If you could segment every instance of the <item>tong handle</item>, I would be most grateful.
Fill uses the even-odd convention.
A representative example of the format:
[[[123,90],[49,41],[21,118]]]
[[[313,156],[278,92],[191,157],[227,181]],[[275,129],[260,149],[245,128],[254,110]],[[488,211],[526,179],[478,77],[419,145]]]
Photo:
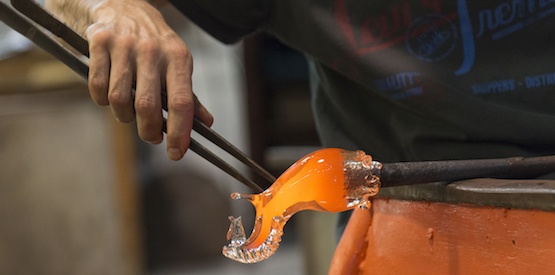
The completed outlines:
[[[74,48],[87,57],[89,56],[89,47],[86,39],[76,32],[71,28],[57,19],[55,16],[45,9],[41,7],[38,3],[32,0],[11,0],[12,6],[41,26],[45,27],[53,34],[64,39],[67,42]]]

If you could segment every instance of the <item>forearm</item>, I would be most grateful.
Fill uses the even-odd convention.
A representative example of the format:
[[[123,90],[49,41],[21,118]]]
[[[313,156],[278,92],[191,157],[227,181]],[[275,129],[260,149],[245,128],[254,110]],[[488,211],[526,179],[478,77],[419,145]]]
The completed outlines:
[[[65,23],[81,34],[84,34],[86,29],[94,22],[93,11],[101,4],[110,0],[45,0],[45,7],[53,13]],[[145,1],[158,8],[162,7],[169,3],[167,0],[135,0],[138,1]]]

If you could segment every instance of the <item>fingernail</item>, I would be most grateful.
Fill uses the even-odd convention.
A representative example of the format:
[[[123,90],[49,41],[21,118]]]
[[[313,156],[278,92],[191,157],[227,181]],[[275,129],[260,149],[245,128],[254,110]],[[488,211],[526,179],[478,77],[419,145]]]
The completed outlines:
[[[181,150],[177,148],[168,148],[168,155],[170,159],[174,160],[178,160],[182,157]]]

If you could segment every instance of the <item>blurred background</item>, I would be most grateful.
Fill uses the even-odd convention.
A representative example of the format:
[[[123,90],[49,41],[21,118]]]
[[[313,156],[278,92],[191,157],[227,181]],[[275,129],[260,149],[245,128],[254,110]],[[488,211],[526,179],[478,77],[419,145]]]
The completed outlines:
[[[183,161],[173,162],[167,159],[164,144],[155,146],[138,141],[134,125],[122,125],[115,122],[108,109],[96,106],[89,98],[85,81],[48,54],[37,48],[0,22],[0,274],[325,274],[335,240],[325,236],[315,241],[305,237],[319,232],[334,231],[333,215],[315,216],[303,213],[293,217],[286,226],[282,244],[274,256],[258,264],[246,265],[234,262],[220,255],[229,224],[228,215],[242,216],[247,234],[252,231],[253,207],[247,202],[230,200],[229,194],[233,192],[250,193],[248,189],[192,152],[187,153]],[[215,117],[214,129],[277,176],[295,161],[319,147],[310,109],[307,68],[304,57],[270,37],[258,34],[237,45],[225,46],[198,29],[172,8],[164,8],[165,15],[191,49],[195,60],[193,82],[194,92]],[[226,160],[248,173],[239,163],[223,155]],[[332,243],[323,249],[314,243]],[[199,136],[193,136],[205,144]]]

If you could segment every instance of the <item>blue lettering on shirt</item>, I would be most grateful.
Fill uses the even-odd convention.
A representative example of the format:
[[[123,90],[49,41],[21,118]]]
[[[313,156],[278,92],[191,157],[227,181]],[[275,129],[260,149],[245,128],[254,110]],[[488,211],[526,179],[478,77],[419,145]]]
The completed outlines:
[[[462,40],[463,54],[463,61],[461,67],[455,71],[455,75],[461,75],[467,73],[471,70],[475,60],[475,38],[481,38],[489,31],[493,40],[499,39],[524,28],[535,22],[536,22],[551,14],[555,13],[555,0],[513,0],[502,3],[489,9],[484,9],[477,12],[478,17],[477,24],[477,35],[474,37],[472,24],[466,0],[458,0],[458,8]]]

